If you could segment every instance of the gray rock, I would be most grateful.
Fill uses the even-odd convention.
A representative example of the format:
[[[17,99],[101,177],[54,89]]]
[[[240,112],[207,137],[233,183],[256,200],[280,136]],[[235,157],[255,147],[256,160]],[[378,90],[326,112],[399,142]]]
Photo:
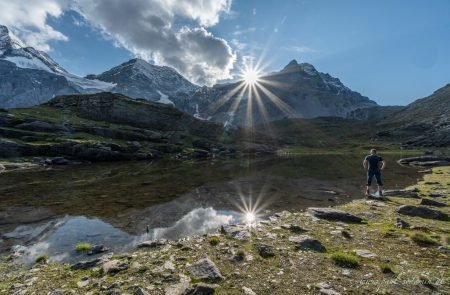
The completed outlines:
[[[117,259],[113,259],[115,260],[111,260],[104,263],[102,267],[102,270],[104,274],[112,274],[112,275],[124,270],[128,269],[129,266],[128,263]]]
[[[310,250],[320,252],[326,252],[326,249],[318,240],[311,237],[307,235],[304,235],[300,236],[293,236],[289,237],[289,241],[295,244],[295,249],[298,250]]]
[[[109,251],[109,248],[108,248],[103,245],[95,245],[88,251],[88,255],[93,255],[103,253]]]
[[[396,227],[400,228],[401,229],[405,229],[410,227],[410,224],[409,223],[405,221],[400,218],[397,218],[395,223]]]
[[[297,225],[291,224],[285,224],[280,226],[283,227],[281,228],[287,229],[293,232],[303,232],[307,231],[307,230]]]
[[[243,288],[242,286],[242,289],[245,295],[256,295],[256,294],[253,290],[249,288],[244,286]]]
[[[142,288],[140,287],[136,287],[134,291],[134,295],[150,295],[149,293]]]
[[[190,273],[197,279],[202,280],[207,280],[213,282],[218,282],[224,279],[217,266],[208,258],[205,258],[198,261],[191,265],[187,268]]]
[[[361,222],[362,220],[361,218],[353,214],[343,211],[331,208],[309,208],[308,210],[309,214],[317,218],[335,221],[352,222]]]
[[[274,250],[272,246],[264,244],[261,244],[257,246],[258,252],[261,257],[266,258],[272,257],[275,256]]]
[[[432,197],[442,197],[448,195],[444,193],[429,193],[429,196]]]
[[[97,259],[94,259],[86,261],[81,261],[72,265],[71,266],[71,270],[76,270],[81,269],[83,270],[95,267],[96,266],[103,262],[104,261],[100,258],[95,258]]]
[[[316,287],[318,290],[320,294],[329,295],[339,295],[341,294],[331,288],[327,283],[321,282],[316,285]]]
[[[136,246],[139,248],[154,248],[161,247],[167,244],[167,240],[162,239],[160,240],[151,240],[142,242]]]
[[[377,256],[377,255],[367,250],[360,249],[356,249],[355,251],[354,249],[355,254],[358,256],[365,258],[373,258]]]
[[[417,192],[413,190],[387,190],[383,191],[383,193],[384,196],[391,196],[404,197],[419,198],[419,196]]]
[[[47,293],[49,295],[71,295],[75,294],[75,291],[71,290],[67,290],[57,289],[58,290],[54,290]]]
[[[434,200],[424,198],[423,200],[422,198],[420,205],[425,205],[439,207],[444,207],[448,206],[444,203],[439,202]]]
[[[201,283],[197,283],[191,286],[190,286],[188,282],[184,282],[168,287],[165,292],[166,295],[213,295],[218,285],[212,284]]]
[[[232,224],[230,225],[226,225],[222,227],[224,233],[230,235],[232,238],[240,240],[248,240],[251,236],[248,226],[237,224]]]
[[[398,207],[397,212],[401,214],[406,215],[420,217],[430,219],[445,220],[449,219],[448,218],[447,214],[437,210],[421,206],[405,205],[401,205],[403,206]]]

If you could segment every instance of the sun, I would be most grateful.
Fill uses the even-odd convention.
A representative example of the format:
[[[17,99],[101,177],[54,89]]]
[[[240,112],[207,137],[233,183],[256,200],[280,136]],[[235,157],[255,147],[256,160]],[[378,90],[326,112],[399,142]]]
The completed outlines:
[[[243,80],[246,84],[251,86],[259,82],[260,72],[255,69],[247,69],[243,71],[242,70],[241,76]]]

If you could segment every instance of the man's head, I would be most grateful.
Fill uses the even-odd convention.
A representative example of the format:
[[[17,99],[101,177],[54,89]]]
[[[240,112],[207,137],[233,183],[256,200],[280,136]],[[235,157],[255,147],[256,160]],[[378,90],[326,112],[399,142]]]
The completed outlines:
[[[376,154],[377,150],[373,148],[373,149],[370,150],[371,155],[372,154]]]

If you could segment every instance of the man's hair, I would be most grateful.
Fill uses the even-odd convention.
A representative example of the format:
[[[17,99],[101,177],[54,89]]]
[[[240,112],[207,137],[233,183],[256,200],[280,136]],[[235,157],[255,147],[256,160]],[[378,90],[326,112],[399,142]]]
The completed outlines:
[[[373,154],[374,154],[378,151],[374,148],[369,151]]]

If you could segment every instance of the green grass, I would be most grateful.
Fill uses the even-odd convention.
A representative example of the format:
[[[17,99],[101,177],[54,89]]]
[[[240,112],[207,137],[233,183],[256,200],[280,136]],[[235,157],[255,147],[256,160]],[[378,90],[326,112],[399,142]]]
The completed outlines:
[[[88,252],[92,247],[92,245],[90,243],[86,242],[81,242],[76,244],[75,249],[78,252]]]
[[[359,266],[359,258],[354,255],[342,252],[336,252],[332,254],[331,258],[335,263],[337,265],[341,267],[351,268],[355,268]]]
[[[381,272],[386,274],[390,273],[394,273],[392,269],[391,265],[387,264],[388,263],[384,263],[380,265],[380,270],[383,271]]]
[[[417,244],[421,246],[433,246],[440,245],[440,243],[439,242],[424,234],[420,233],[416,233],[411,236],[411,240],[415,242]]]
[[[48,259],[48,254],[45,253],[40,255],[35,259],[35,263],[46,263]]]
[[[220,238],[216,236],[212,236],[214,237],[211,237],[209,241],[210,245],[215,246],[219,244],[220,242]]]

